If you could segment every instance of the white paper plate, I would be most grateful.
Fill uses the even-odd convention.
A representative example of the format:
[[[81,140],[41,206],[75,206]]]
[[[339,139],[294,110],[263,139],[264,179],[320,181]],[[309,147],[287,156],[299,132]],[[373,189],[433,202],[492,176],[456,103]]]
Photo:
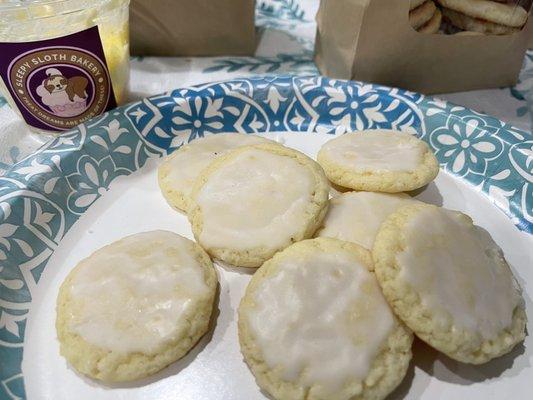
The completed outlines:
[[[494,154],[494,136],[527,134],[500,123],[499,132],[490,132],[497,120],[414,94],[351,82],[334,81],[321,78],[273,78],[254,81],[243,80],[180,90],[132,105],[105,116],[50,144],[33,157],[22,162],[0,181],[0,249],[8,255],[4,269],[0,271],[0,303],[3,319],[0,323],[1,379],[0,398],[69,400],[120,399],[170,399],[191,400],[264,399],[240,353],[237,334],[236,311],[252,270],[217,267],[220,288],[216,319],[213,328],[187,356],[149,379],[121,385],[106,385],[77,374],[60,355],[55,330],[55,303],[59,285],[76,263],[104,245],[129,234],[156,229],[165,229],[193,238],[186,217],[172,210],[164,200],[157,185],[158,155],[200,135],[220,132],[229,129],[246,132],[289,128],[297,131],[264,134],[314,157],[324,142],[348,129],[357,128],[359,117],[363,128],[396,128],[417,133],[434,148],[443,168],[435,182],[416,195],[420,200],[462,211],[472,216],[475,222],[489,231],[503,250],[524,290],[527,313],[532,309],[533,278],[532,261],[533,238],[530,234],[530,183],[522,173],[529,165],[513,148],[522,148],[529,139],[502,142],[498,154],[482,163],[466,158],[462,166],[446,155],[455,148],[467,154],[464,139],[479,144],[480,154]],[[533,351],[529,336],[508,355],[481,366],[470,366],[453,361],[415,340],[413,361],[405,380],[390,399],[527,399],[531,394]],[[335,118],[344,119],[343,123],[335,124]],[[463,135],[454,145],[452,138]],[[198,119],[204,130],[196,128]],[[448,135],[441,142],[438,135]]]

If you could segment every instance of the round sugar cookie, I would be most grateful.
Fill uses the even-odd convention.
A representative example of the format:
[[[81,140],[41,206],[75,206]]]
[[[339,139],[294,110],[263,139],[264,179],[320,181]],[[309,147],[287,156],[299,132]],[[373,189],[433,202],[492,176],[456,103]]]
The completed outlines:
[[[329,238],[317,238],[296,243],[276,255],[268,261],[253,275],[238,310],[238,326],[241,351],[259,386],[277,400],[294,399],[383,399],[401,382],[405,375],[411,358],[412,333],[396,319],[382,294],[372,270],[371,253],[357,245]]]
[[[489,0],[437,0],[443,8],[447,8],[474,18],[479,20],[492,22],[497,24],[504,25],[511,27],[519,28],[523,26],[527,20],[528,16],[528,12],[521,6],[514,4],[502,3]]]
[[[429,21],[417,29],[418,32],[426,34],[433,34],[438,32],[440,28],[442,20],[442,14],[440,10],[436,9],[435,13]]]
[[[161,191],[166,200],[173,208],[186,212],[190,205],[190,195],[194,182],[202,170],[210,164],[215,159],[229,150],[247,145],[269,142],[271,141],[260,136],[234,133],[226,133],[207,136],[196,140],[188,144],[183,146],[164,159],[158,170],[158,180]]]
[[[514,33],[519,31],[521,29],[486,21],[477,19],[450,9],[443,8],[442,12],[444,16],[450,23],[459,28],[469,32],[477,32],[485,34],[501,35]]]
[[[521,291],[500,249],[485,230],[474,225],[471,219],[464,214],[425,204],[404,206],[388,217],[381,227],[374,242],[373,253],[375,272],[384,294],[396,313],[416,335],[433,347],[458,361],[475,364],[483,363],[508,352],[525,337],[526,316]]]
[[[386,193],[364,192],[346,192],[331,199],[327,214],[322,223],[321,227],[314,236],[319,237],[329,237],[358,244],[371,252],[375,237],[382,223],[386,217],[401,207],[410,204],[416,204],[418,201],[403,193],[394,194]]]
[[[311,237],[319,226],[327,210],[329,190],[329,185],[321,167],[314,161],[300,152],[275,144],[261,144],[239,148],[229,152],[216,160],[202,173],[194,185],[192,196],[193,204],[188,213],[194,234],[199,244],[211,255],[232,265],[246,267],[258,267],[275,253],[295,242]]]
[[[57,303],[56,327],[61,353],[76,370],[93,378],[108,382],[130,381],[151,375],[184,356],[207,331],[213,307],[217,283],[217,277],[209,256],[195,243],[179,235],[166,231],[155,231],[131,235],[98,250],[78,264],[69,274],[60,288]]]
[[[426,143],[409,134],[391,130],[368,130],[343,135],[326,142],[319,151],[317,159],[328,177],[334,184],[355,190],[393,193],[413,190],[422,187],[430,182],[437,176],[439,169],[438,162]]]
[[[437,9],[433,1],[431,0],[427,0],[419,6],[409,12],[409,22],[412,27],[416,29],[420,28],[431,20],[435,13]]]

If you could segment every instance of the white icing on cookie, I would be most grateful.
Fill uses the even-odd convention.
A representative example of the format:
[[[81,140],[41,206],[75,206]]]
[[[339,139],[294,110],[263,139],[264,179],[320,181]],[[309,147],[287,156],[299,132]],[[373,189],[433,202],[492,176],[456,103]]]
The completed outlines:
[[[350,168],[357,172],[411,172],[417,169],[422,163],[422,157],[426,148],[423,142],[411,135],[395,131],[379,130],[370,130],[357,133],[349,133],[329,141],[321,149],[329,160],[345,168]]]
[[[201,171],[211,163],[216,158],[230,150],[242,146],[267,142],[267,139],[258,136],[233,133],[227,133],[208,136],[204,138],[196,140],[178,150],[164,161],[162,167],[168,169],[168,173],[162,181],[168,189],[183,193],[184,195],[189,196],[194,182]]]
[[[194,311],[197,300],[209,294],[209,290],[204,279],[204,273],[191,248],[192,242],[185,238],[163,230],[132,235],[99,250],[81,262],[69,288],[73,311],[69,321],[72,330],[81,336],[85,341],[101,348],[125,353],[132,352],[154,353],[167,342],[178,337],[187,327],[186,317]]]
[[[340,195],[330,200],[330,206],[322,227],[316,236],[323,237],[329,237],[351,242],[358,244],[371,251],[375,237],[383,221],[392,213],[402,206],[416,202],[406,194],[393,194],[366,192],[349,192]]]
[[[290,157],[274,154],[265,150],[251,149],[238,155],[209,176],[208,180],[198,193],[195,200],[202,212],[202,229],[199,240],[204,246],[244,250],[259,247],[274,249],[284,244],[294,235],[305,229],[305,213],[312,200],[316,184],[312,171]]]
[[[266,278],[254,291],[254,306],[247,314],[253,336],[270,368],[281,366],[282,379],[293,382],[299,378],[304,386],[322,385],[326,393],[333,393],[349,381],[365,379],[376,356],[384,344],[395,324],[393,315],[381,292],[376,279],[358,260],[356,256],[346,251],[327,253],[318,251],[299,255],[296,259],[282,261],[275,274]]]
[[[452,325],[454,329],[476,332],[484,339],[493,339],[512,323],[513,311],[521,300],[518,287],[504,260],[500,249],[485,230],[474,226],[464,214],[439,208],[429,208],[421,211],[408,223],[404,231],[405,249],[397,255],[397,261],[400,268],[400,278],[412,286],[415,291],[419,293],[422,304],[434,314],[437,322],[444,328]]]

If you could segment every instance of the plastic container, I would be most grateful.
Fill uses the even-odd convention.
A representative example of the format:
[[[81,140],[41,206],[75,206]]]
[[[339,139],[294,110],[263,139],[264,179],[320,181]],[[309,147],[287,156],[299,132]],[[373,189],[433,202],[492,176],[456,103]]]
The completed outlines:
[[[9,103],[34,131],[60,132],[71,128],[126,101],[129,76],[129,29],[128,12],[129,0],[13,0],[0,3],[0,73],[2,80],[0,88]]]

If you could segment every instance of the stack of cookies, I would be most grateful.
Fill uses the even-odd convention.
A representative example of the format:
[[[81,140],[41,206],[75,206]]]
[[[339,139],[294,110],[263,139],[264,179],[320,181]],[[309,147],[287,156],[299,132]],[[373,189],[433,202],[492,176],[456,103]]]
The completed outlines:
[[[442,7],[442,13],[446,21],[456,27],[465,31],[476,32],[484,34],[496,34],[498,35],[514,33],[519,31],[527,21],[528,13],[524,8],[516,4],[510,4],[500,0],[437,0]]]
[[[421,33],[437,33],[440,27],[442,14],[435,4],[432,0],[411,0],[410,4],[409,19],[411,26]]]
[[[410,0],[409,21],[412,27],[420,33],[436,33],[440,30],[442,18],[451,26],[454,33],[458,28],[462,31],[475,33],[503,35],[518,32],[527,21],[528,13],[524,8],[517,4],[509,3],[504,0],[437,0],[439,7],[431,0]]]
[[[406,193],[429,185],[439,174],[439,163],[427,144],[411,134],[390,130],[371,130],[345,134],[324,142],[315,160],[305,154],[264,137],[234,133],[212,135],[187,144],[165,159],[157,173],[162,194],[171,207],[187,214],[196,242],[168,231],[152,231],[129,236],[101,249],[79,263],[67,277],[58,293],[56,326],[62,355],[81,373],[106,382],[121,382],[148,377],[186,354],[209,329],[216,297],[217,274],[211,258],[225,266],[256,268],[238,307],[238,334],[241,352],[259,386],[275,400],[313,399],[320,400],[383,400],[402,382],[409,368],[414,335],[456,361],[479,365],[507,353],[524,339],[527,320],[521,290],[498,245],[465,214],[415,200]]]

